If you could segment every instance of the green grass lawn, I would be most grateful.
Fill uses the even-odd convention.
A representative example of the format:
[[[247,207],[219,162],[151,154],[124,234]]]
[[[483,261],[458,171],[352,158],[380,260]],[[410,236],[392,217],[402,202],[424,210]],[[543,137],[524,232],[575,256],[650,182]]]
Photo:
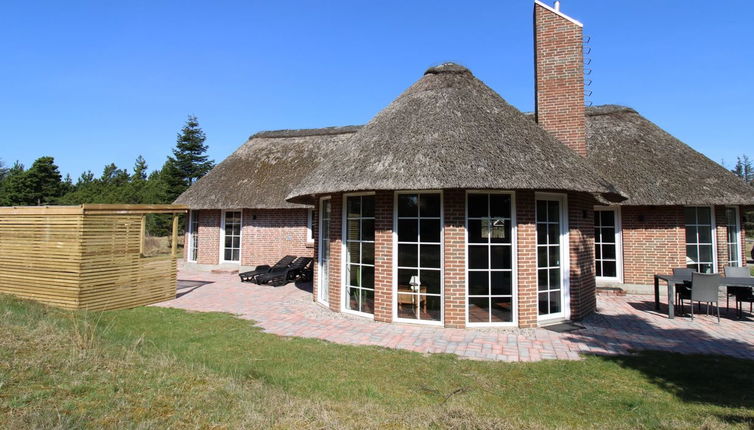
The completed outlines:
[[[449,355],[425,355],[373,347],[344,346],[310,339],[285,338],[263,333],[250,322],[220,313],[190,313],[173,309],[147,308],[91,314],[62,311],[0,295],[0,425],[9,428],[401,428],[749,428],[754,425],[754,362],[716,356],[686,356],[664,353],[647,353],[626,357],[589,357],[579,362],[553,361],[525,364],[512,364],[461,360]]]

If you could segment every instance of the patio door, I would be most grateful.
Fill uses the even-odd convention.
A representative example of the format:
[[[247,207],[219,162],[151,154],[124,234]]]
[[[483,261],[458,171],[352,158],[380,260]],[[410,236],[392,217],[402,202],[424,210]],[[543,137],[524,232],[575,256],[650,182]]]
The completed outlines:
[[[600,280],[621,282],[622,278],[622,263],[620,213],[619,208],[609,207],[597,207],[594,211],[595,256],[595,276]]]
[[[567,264],[568,243],[567,231],[567,220],[565,206],[565,195],[546,195],[537,195],[536,206],[536,229],[538,308],[538,315],[540,320],[565,318],[567,306],[566,300]]]
[[[318,296],[319,301],[327,304],[329,301],[329,281],[330,259],[330,230],[331,208],[331,202],[329,198],[323,198],[320,203],[319,232],[319,241]]]

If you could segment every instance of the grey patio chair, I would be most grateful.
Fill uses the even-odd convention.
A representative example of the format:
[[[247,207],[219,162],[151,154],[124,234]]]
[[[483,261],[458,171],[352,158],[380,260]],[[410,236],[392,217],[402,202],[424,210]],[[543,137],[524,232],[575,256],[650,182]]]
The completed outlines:
[[[675,286],[675,301],[677,306],[680,306],[681,312],[683,314],[683,300],[691,300],[691,296],[690,283],[677,283]],[[674,276],[687,276],[690,278],[694,272],[694,270],[689,268],[673,268],[672,270]],[[693,308],[693,301],[691,305]]]
[[[721,276],[718,274],[712,274],[692,273],[691,298],[692,301],[703,302],[707,302],[707,314],[709,314],[709,304],[714,302],[716,306],[718,323],[720,323],[719,298],[719,288],[721,284]],[[694,320],[693,306],[692,302],[691,311],[691,319]]]
[[[741,277],[746,278],[750,277],[750,272],[748,267],[725,267],[724,272],[726,277]],[[726,310],[729,310],[729,303],[730,297],[737,297],[742,295],[742,293],[750,291],[748,287],[732,286],[728,285],[726,288]]]

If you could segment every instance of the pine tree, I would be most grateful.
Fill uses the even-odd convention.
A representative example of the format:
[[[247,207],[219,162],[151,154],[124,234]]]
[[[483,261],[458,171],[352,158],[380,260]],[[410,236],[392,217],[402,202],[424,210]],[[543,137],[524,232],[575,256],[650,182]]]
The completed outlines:
[[[25,167],[17,160],[12,167],[8,170],[2,183],[2,188],[0,191],[0,204],[4,206],[21,205],[25,205],[29,204],[26,197],[29,191]]]
[[[29,189],[29,193],[26,197],[27,204],[38,204],[36,205],[55,203],[57,199],[63,195],[64,187],[61,175],[53,157],[45,156],[37,159],[26,173]]]
[[[145,159],[140,154],[136,159],[133,170],[132,180],[139,180],[143,181],[147,179],[147,172],[148,166]]]
[[[162,177],[168,188],[166,197],[172,202],[176,198],[192,184],[207,173],[214,166],[214,162],[206,155],[207,147],[204,143],[207,137],[200,127],[196,117],[191,114],[181,131],[177,136],[176,146],[173,150],[173,156],[169,157],[162,170]]]

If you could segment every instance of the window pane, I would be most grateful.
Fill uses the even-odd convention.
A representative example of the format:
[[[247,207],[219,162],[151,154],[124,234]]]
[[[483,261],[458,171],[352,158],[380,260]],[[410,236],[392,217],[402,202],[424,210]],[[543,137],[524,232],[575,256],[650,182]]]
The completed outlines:
[[[512,277],[510,271],[492,271],[491,274],[491,295],[512,295]]]
[[[425,302],[423,305],[422,311],[423,311],[421,319],[425,320],[440,321],[441,319],[441,304],[442,302],[440,297],[432,296],[425,296],[422,298]]]
[[[698,228],[699,238],[699,242],[702,243],[710,243],[712,242],[711,233],[711,229],[708,227],[700,227]]]
[[[538,289],[541,290],[547,290],[548,288],[549,283],[548,276],[548,269],[538,269]]]
[[[421,245],[420,259],[421,267],[436,268],[440,268],[440,260],[441,262],[440,253],[441,255],[440,245]]]
[[[548,249],[548,256],[549,266],[552,267],[559,267],[560,265],[560,247],[558,246],[549,246]]]
[[[595,231],[595,242],[602,242],[602,229],[600,228],[596,228]]]
[[[348,217],[352,217],[355,218],[360,217],[361,213],[361,198],[357,196],[347,197],[347,209]]]
[[[374,290],[361,290],[361,312],[372,314],[374,313]]]
[[[602,268],[602,262],[600,261],[596,261],[595,264],[595,276],[603,276],[602,273],[603,273]]]
[[[487,243],[488,239],[482,237],[482,223],[485,222],[486,224],[486,219],[475,220],[470,218],[468,221],[468,243]]]
[[[440,194],[422,194],[419,196],[420,204],[420,216],[425,217],[440,217]]]
[[[362,219],[362,239],[360,240],[373,241],[374,239],[374,219]]]
[[[404,267],[416,267],[418,262],[418,245],[412,244],[398,244],[398,265]]]
[[[360,266],[356,265],[350,265],[349,274],[349,285],[354,286],[359,286],[359,282]]]
[[[476,218],[488,216],[488,194],[483,194],[469,193],[468,196],[468,217]]]
[[[699,254],[700,262],[711,262],[713,261],[712,252],[712,246],[710,245],[703,245],[699,247]]]
[[[547,224],[537,224],[537,244],[546,244],[547,242]]]
[[[686,251],[687,259],[692,261],[693,262],[698,262],[698,255],[697,246],[695,245],[687,245],[686,247]]]
[[[487,246],[468,246],[469,269],[488,269],[488,251]]]
[[[490,237],[490,241],[493,243],[511,243],[511,224],[510,220],[505,220],[502,218],[492,218],[490,228],[491,232]]]
[[[418,315],[416,314],[417,308],[416,304],[418,299],[417,295],[409,293],[398,293],[397,298],[397,313],[399,318],[403,318],[416,319]]]
[[[494,217],[511,218],[511,206],[510,195],[498,194],[490,194],[490,216],[494,218]]]
[[[484,271],[471,271],[468,275],[468,281],[469,283],[468,290],[469,288],[468,295],[489,295],[489,277],[488,272]]]
[[[560,231],[560,225],[558,224],[548,224],[548,238],[549,244],[557,244],[559,243]]]
[[[603,228],[602,231],[602,242],[613,243],[615,243],[615,232],[614,228]]]
[[[541,246],[537,247],[537,267],[548,267],[548,255],[547,251],[548,247],[544,246]]]
[[[497,297],[493,297],[491,301],[491,307],[490,312],[491,318],[491,322],[511,322],[513,313],[512,304],[512,298]]]
[[[374,195],[368,196],[362,196],[362,203],[361,201],[362,209],[362,217],[374,217]]]
[[[601,259],[601,245],[595,245],[595,259]]]
[[[421,231],[421,242],[440,242],[441,231],[439,219],[423,219],[420,221]]]
[[[363,242],[361,249],[361,261],[363,264],[367,264],[374,265],[374,243]]]
[[[415,217],[418,215],[417,204],[417,194],[398,194],[398,217]]]
[[[616,264],[614,261],[607,261],[603,263],[603,271],[602,275],[597,275],[599,276],[612,277],[616,277],[617,275]]]
[[[709,225],[711,224],[711,217],[710,212],[711,214],[710,208],[704,207],[699,207],[701,208],[697,208],[697,222],[698,224]]]
[[[420,273],[420,278],[421,286],[426,288],[426,294],[441,294],[441,284],[440,279],[441,275],[439,270],[422,270]]]
[[[609,259],[611,260],[616,259],[615,245],[603,245],[602,250],[602,258],[605,259]]]
[[[398,219],[398,242],[418,242],[418,225],[416,219]]]
[[[600,215],[601,221],[601,225],[603,226],[614,227],[615,225],[615,219],[614,212],[612,211],[599,211],[598,214]]]
[[[475,298],[477,297],[472,297],[468,299],[468,316],[470,322],[489,322],[489,298],[485,297]]]
[[[560,284],[560,269],[550,269],[549,272],[549,288],[552,289],[560,289],[561,285]]]
[[[374,267],[370,266],[362,266],[362,275],[361,280],[362,284],[362,288],[374,289]]]
[[[557,313],[561,311],[561,295],[559,291],[557,292],[551,292],[549,297],[550,301],[550,313]]]
[[[411,291],[410,286],[410,280],[412,276],[418,276],[418,270],[414,269],[398,269],[398,280],[397,278],[398,291]]]
[[[361,262],[360,242],[349,242],[347,247],[349,252],[347,261],[357,263]]]
[[[538,200],[536,203],[536,221],[539,222],[543,222],[547,221],[547,203],[546,201]]]
[[[360,240],[360,220],[348,220],[347,236],[347,240],[353,241],[354,240]]]
[[[347,291],[348,298],[347,299],[347,305],[348,309],[358,311],[360,310],[360,289],[354,288],[348,288]]]
[[[539,314],[541,315],[548,314],[549,312],[549,293],[545,292],[541,292],[538,296],[538,304]]]
[[[560,218],[560,207],[559,202],[555,201],[548,201],[548,222],[559,222]]]
[[[511,262],[512,258],[511,253],[511,246],[490,246],[491,258],[491,269],[511,269]]]

